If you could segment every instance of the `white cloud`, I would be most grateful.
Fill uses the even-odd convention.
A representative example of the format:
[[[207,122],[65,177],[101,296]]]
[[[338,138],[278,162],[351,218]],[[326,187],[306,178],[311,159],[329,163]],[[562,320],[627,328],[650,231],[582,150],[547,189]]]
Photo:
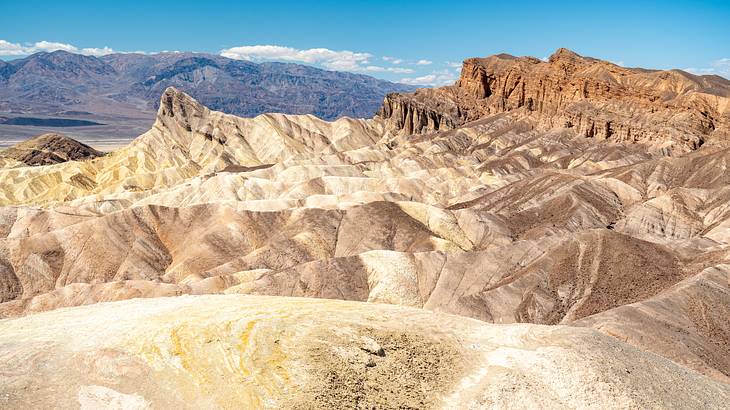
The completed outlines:
[[[372,54],[364,52],[355,52],[346,50],[338,51],[322,48],[302,49],[273,45],[252,45],[228,48],[220,51],[220,55],[230,58],[257,62],[266,61],[275,61],[298,62],[321,66],[330,70],[378,73],[411,74],[415,72],[414,68],[398,67],[392,67],[370,64],[370,60],[374,58]],[[404,60],[390,56],[382,56],[380,59],[393,65],[401,65]],[[425,65],[432,64],[430,60],[419,60],[415,65]]]
[[[5,40],[0,40],[0,56],[9,56],[26,55],[25,48],[19,44],[11,43]]]
[[[447,61],[445,64],[446,66],[451,68],[454,71],[458,73],[461,73],[462,63],[458,62],[451,62]]]
[[[365,71],[376,72],[388,72],[402,74],[410,74],[414,72],[414,70],[409,68],[395,67],[370,66],[367,66],[363,68]]]
[[[360,71],[364,70],[363,64],[367,64],[372,55],[368,53],[363,53],[348,51],[336,51],[324,48],[300,49],[271,45],[255,45],[253,46],[242,46],[225,49],[220,52],[222,56],[235,59],[253,61],[293,61],[311,64],[318,64],[324,67],[332,70],[353,71]]]
[[[106,46],[102,48],[84,48],[80,50],[80,53],[83,54],[95,56],[101,56],[111,54],[116,52],[114,50]],[[140,52],[135,52],[138,53],[142,53]]]
[[[429,74],[423,76],[406,78],[402,78],[399,82],[410,85],[437,86],[441,86],[453,84],[457,78],[450,70],[441,70],[439,71],[435,71]]]
[[[45,40],[34,43],[30,43],[23,45],[16,43],[11,43],[5,40],[0,40],[0,56],[22,56],[44,51],[49,52],[61,50],[74,53],[88,55],[99,56],[114,53],[115,51],[109,47],[97,48],[79,48],[70,44],[46,41]]]
[[[391,64],[398,65],[402,64],[405,60],[389,56],[383,56],[382,59],[384,61],[390,62]],[[429,65],[433,63],[432,61],[424,59],[420,59],[414,63],[410,62],[407,64],[424,65]]]
[[[79,49],[69,44],[60,43],[56,42],[40,41],[41,42],[36,42],[33,46],[29,47],[35,51],[32,52],[45,51],[50,52],[60,50],[71,52],[75,52]]]
[[[415,85],[433,85],[436,79],[436,75],[431,74],[423,76],[411,78],[402,78],[399,82],[404,84]]]
[[[385,61],[387,61],[391,63],[391,64],[398,65],[402,63],[404,61],[401,59],[395,58],[393,57],[385,56],[381,58]]]
[[[730,79],[730,58],[724,58],[717,60],[713,61],[710,65],[710,67],[700,68],[687,68],[684,70],[697,75],[717,75],[725,77]]]

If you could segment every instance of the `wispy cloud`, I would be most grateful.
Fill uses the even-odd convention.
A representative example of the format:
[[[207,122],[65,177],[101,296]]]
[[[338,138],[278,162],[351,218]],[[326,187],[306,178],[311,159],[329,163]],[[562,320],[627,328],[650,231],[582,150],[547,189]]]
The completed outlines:
[[[709,67],[699,68],[687,68],[684,70],[694,74],[701,75],[718,75],[730,79],[730,58],[721,58],[723,59],[716,60],[711,63]]]
[[[95,48],[82,48],[69,44],[57,42],[43,41],[23,44],[17,43],[12,43],[5,40],[0,40],[0,56],[22,56],[44,51],[49,52],[61,50],[80,54],[98,56],[114,53],[116,52],[109,47]]]
[[[400,79],[399,82],[411,85],[434,86],[441,86],[453,84],[457,78],[452,70],[438,70],[426,75],[417,77],[408,77]]]
[[[408,60],[391,56],[376,56],[371,53],[346,50],[334,50],[323,48],[300,49],[275,45],[242,45],[221,50],[220,55],[229,58],[256,62],[271,61],[296,62],[316,66],[330,70],[366,73],[397,81],[400,75],[413,75],[399,80],[404,83],[426,86],[438,86],[451,83],[456,79],[455,73],[462,64],[446,62],[447,69],[436,71],[427,68],[435,63],[429,59]],[[125,53],[108,47],[81,47],[71,44],[44,40],[30,43],[15,43],[0,39],[0,57],[24,56],[39,52],[50,52],[59,50],[93,56],[100,56],[116,53]],[[377,65],[376,60],[382,63]]]
[[[448,67],[453,71],[457,73],[459,73],[461,72],[462,64],[461,62],[452,62],[448,61],[444,64]]]
[[[388,56],[384,56],[383,55],[382,60],[390,62],[391,64],[398,65],[402,63],[403,61],[404,60],[393,57]]]
[[[424,66],[427,65],[431,65],[433,62],[429,60],[425,59],[421,59],[416,61],[410,60],[410,62],[406,62],[405,60],[398,58],[387,56],[383,56],[382,59],[384,61],[390,62],[391,64],[398,65],[405,63],[407,64]]]
[[[220,52],[222,56],[235,59],[253,61],[282,61],[301,62],[311,64],[317,64],[332,70],[355,71],[364,71],[367,64],[373,56],[369,53],[346,51],[336,51],[324,48],[301,49],[272,45],[254,45],[250,46],[242,46],[225,49]]]
[[[371,66],[373,65],[364,67],[365,71],[376,72],[387,72],[401,74],[408,74],[415,73],[413,69],[401,67],[393,67]]]
[[[404,84],[415,85],[432,85],[436,79],[436,75],[430,74],[424,76],[408,78],[402,78],[399,82]]]
[[[255,62],[270,61],[296,62],[320,66],[332,70],[371,73],[411,74],[416,73],[415,67],[429,65],[433,62],[423,59],[409,63],[402,59],[390,56],[377,57],[370,53],[345,50],[340,51],[323,48],[300,49],[275,45],[248,45],[224,49],[220,51],[220,55],[230,58]],[[378,65],[371,62],[377,59],[381,60],[389,64]]]
[[[5,40],[0,40],[0,56],[16,56],[23,55],[27,54],[24,47],[19,44],[11,43]]]

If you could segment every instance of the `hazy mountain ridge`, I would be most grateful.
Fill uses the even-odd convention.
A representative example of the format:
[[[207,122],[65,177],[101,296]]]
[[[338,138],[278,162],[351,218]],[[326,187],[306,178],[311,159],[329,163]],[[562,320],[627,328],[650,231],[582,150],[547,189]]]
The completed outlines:
[[[71,110],[95,113],[115,113],[115,103],[122,103],[117,113],[154,112],[160,94],[169,86],[174,86],[190,94],[212,108],[241,116],[253,116],[266,112],[278,112],[294,114],[310,113],[325,119],[333,119],[341,116],[370,117],[378,108],[386,92],[410,90],[414,87],[396,84],[363,75],[329,71],[294,64],[272,63],[259,64],[231,59],[215,55],[192,53],[164,53],[152,55],[132,54],[115,54],[99,57],[79,55],[61,51],[38,53],[25,58],[0,63],[0,109],[41,114],[54,114]]]

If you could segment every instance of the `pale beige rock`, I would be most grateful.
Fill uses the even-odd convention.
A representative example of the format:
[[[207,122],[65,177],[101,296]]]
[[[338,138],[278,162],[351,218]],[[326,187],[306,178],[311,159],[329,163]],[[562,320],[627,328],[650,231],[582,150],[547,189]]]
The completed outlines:
[[[0,317],[13,317],[65,307],[132,298],[215,293],[298,296],[393,303],[466,316],[489,322],[589,326],[725,382],[729,376],[730,334],[718,320],[729,309],[726,264],[730,242],[729,150],[725,148],[726,84],[716,79],[626,69],[561,51],[549,63],[498,56],[466,62],[461,80],[455,88],[425,91],[401,99],[422,134],[412,134],[394,126],[393,117],[325,122],[310,116],[265,115],[245,120],[209,110],[173,88],[165,91],[154,127],[125,149],[95,160],[29,168],[8,162],[0,172],[0,219]],[[468,117],[442,122],[454,103]],[[550,80],[544,94],[536,95],[539,79]],[[492,95],[479,99],[480,85],[489,85]],[[654,90],[660,90],[670,99],[653,101]],[[605,134],[603,120],[611,120],[612,135]],[[114,393],[84,396],[116,400]],[[407,101],[425,103],[426,110],[419,111]],[[511,67],[524,75],[506,78]],[[710,116],[698,122],[697,109]],[[436,120],[445,126],[433,133]],[[702,129],[709,121],[716,130]],[[592,120],[594,133],[586,138]]]
[[[498,326],[460,317],[388,305],[292,298],[221,295],[133,300],[60,310],[0,322],[0,403],[3,407],[24,408],[360,408],[535,408],[724,408],[730,398],[730,387],[653,354],[649,354],[588,329],[529,325]]]

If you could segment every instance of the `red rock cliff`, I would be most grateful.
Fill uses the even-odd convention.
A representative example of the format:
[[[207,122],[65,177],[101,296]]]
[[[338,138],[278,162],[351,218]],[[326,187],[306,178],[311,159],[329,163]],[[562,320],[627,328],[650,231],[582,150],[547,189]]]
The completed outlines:
[[[546,62],[530,57],[515,57],[503,54],[482,58],[471,58],[464,61],[460,78],[453,86],[419,90],[411,94],[389,94],[377,116],[386,120],[391,128],[402,134],[427,133],[456,127],[491,114],[519,110],[547,127],[567,127],[586,137],[607,139],[618,142],[662,142],[685,149],[695,149],[714,136],[730,137],[730,81],[717,76],[697,76],[677,70],[664,71],[624,68],[608,62],[582,56],[565,49],[558,49]]]

